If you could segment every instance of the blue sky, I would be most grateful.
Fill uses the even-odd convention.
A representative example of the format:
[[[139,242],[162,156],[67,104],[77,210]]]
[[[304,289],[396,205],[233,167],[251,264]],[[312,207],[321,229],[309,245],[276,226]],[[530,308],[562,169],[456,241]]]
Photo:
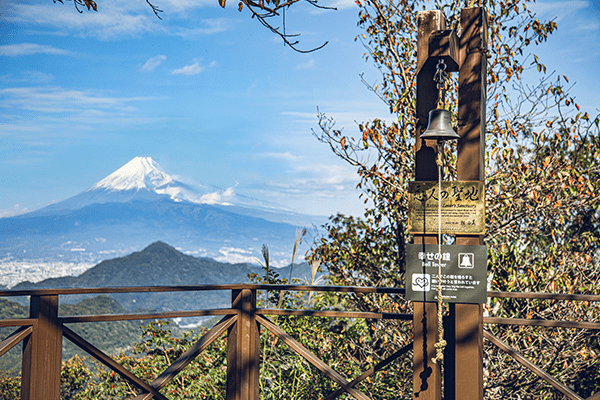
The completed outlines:
[[[318,11],[304,3],[291,8],[286,15],[287,33],[301,33],[299,47],[306,49],[330,42],[320,51],[302,55],[283,46],[281,40],[261,26],[246,11],[239,13],[235,1],[222,10],[215,0],[154,0],[163,9],[162,20],[157,19],[143,0],[98,0],[99,12],[78,13],[71,2],[56,5],[50,0],[0,0],[0,217],[38,208],[81,192],[137,156],[151,157],[169,172],[191,181],[224,189],[233,187],[236,193],[257,198],[303,213],[325,215],[339,212],[359,215],[363,206],[354,187],[358,181],[355,171],[331,154],[329,149],[310,134],[317,126],[317,106],[349,134],[357,132],[357,124],[377,117],[391,119],[384,104],[361,84],[360,73],[371,83],[380,78],[376,69],[362,58],[364,48],[353,39],[362,32],[356,26],[358,9],[351,0],[321,3],[338,6],[339,11]],[[560,28],[548,43],[535,50],[551,71],[556,70],[576,83],[573,91],[582,107],[594,115],[600,106],[600,0],[539,1],[534,5],[541,18],[556,18]]]

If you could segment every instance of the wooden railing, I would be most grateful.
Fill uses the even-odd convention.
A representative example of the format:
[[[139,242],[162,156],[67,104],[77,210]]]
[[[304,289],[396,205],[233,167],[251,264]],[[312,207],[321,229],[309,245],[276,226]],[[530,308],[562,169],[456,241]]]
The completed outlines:
[[[257,291],[264,290],[317,292],[403,294],[405,289],[393,288],[280,285],[233,284],[225,285],[126,287],[71,289],[48,289],[13,291],[0,291],[0,297],[30,296],[30,317],[19,319],[0,319],[0,327],[18,327],[16,331],[0,343],[0,357],[19,343],[23,341],[22,380],[21,399],[59,400],[62,341],[65,337],[141,391],[137,399],[168,399],[159,391],[215,340],[228,332],[226,399],[231,400],[259,400],[260,325],[269,331],[324,374],[339,385],[339,389],[325,398],[331,400],[346,392],[355,399],[368,400],[369,396],[357,389],[357,385],[412,349],[412,342],[350,381],[334,370],[265,316],[270,315],[287,315],[342,318],[392,319],[412,322],[413,314],[370,312],[314,310],[269,309],[257,308]],[[130,372],[65,325],[74,323],[194,317],[223,316],[221,320],[175,361],[152,382],[146,382]],[[58,316],[59,297],[63,295],[216,291],[232,291],[232,308],[111,315]],[[489,332],[484,330],[485,338],[543,379],[568,398],[574,400],[585,400]],[[490,316],[482,318],[484,324],[526,325],[600,330],[599,322],[504,318]],[[488,292],[488,297],[505,298],[562,300],[600,302],[600,296],[576,294],[570,295],[535,293]],[[600,400],[599,392],[586,400]]]

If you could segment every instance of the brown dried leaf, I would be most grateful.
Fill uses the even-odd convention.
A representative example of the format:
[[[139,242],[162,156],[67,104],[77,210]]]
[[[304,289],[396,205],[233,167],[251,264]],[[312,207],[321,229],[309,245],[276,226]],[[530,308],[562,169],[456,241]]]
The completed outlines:
[[[97,3],[92,0],[85,0],[85,4],[88,10],[93,9],[95,11],[97,11]]]

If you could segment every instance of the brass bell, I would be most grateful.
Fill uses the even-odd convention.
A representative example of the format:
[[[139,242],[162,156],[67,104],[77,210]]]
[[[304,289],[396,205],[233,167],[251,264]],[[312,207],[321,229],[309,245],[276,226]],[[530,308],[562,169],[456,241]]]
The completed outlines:
[[[459,135],[452,129],[451,122],[451,115],[450,111],[443,109],[435,109],[430,111],[429,116],[428,125],[424,133],[420,135],[420,139],[433,139],[440,141],[459,139]]]

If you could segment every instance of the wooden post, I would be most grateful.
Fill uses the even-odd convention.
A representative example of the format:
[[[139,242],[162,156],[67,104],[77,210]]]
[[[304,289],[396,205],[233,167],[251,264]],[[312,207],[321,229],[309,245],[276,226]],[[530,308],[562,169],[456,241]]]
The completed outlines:
[[[459,180],[485,181],[485,145],[486,75],[487,61],[485,53],[487,28],[485,10],[478,7],[462,9],[461,22],[459,88],[459,110],[458,114],[459,132],[457,171]],[[449,344],[447,362],[444,373],[445,384],[445,398],[455,400],[483,400],[483,308],[481,304],[451,304],[448,331]],[[456,235],[456,245],[483,245],[483,235]]]
[[[62,347],[62,327],[58,318],[58,295],[49,296],[31,296],[30,305],[30,318],[36,319],[32,335],[24,340],[23,350],[21,396],[22,400],[34,400],[38,399],[51,400],[60,400],[61,365]]]
[[[259,400],[259,365],[260,343],[260,330],[255,316],[256,306],[256,290],[243,289],[243,290],[232,290],[232,308],[238,309],[238,318],[235,324],[228,331],[227,366],[227,387],[226,400]]]
[[[438,94],[434,80],[434,68],[426,61],[429,57],[429,42],[433,32],[444,30],[446,26],[446,21],[441,11],[426,11],[418,13],[417,57],[417,110],[415,154],[415,172],[416,180],[437,180],[438,176],[436,162],[437,146],[434,140],[426,143],[418,138],[427,127],[429,112],[435,108]],[[434,364],[431,360],[435,355],[435,345],[438,335],[437,312],[436,303],[414,302],[413,325],[414,344],[413,349],[413,398],[421,400],[441,400],[441,369],[439,364]],[[414,244],[437,244],[437,235],[415,235]]]

